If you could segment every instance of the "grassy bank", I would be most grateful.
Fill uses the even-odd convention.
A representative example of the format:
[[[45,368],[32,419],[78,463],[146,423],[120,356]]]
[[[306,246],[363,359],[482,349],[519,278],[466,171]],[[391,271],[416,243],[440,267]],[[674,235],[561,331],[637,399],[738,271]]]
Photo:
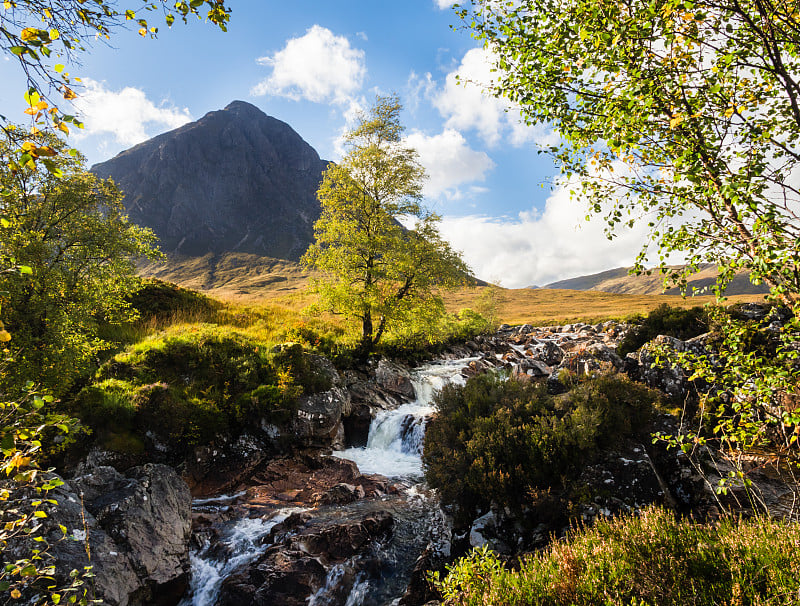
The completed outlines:
[[[736,605],[771,606],[797,604],[800,599],[800,525],[762,519],[742,521],[726,519],[712,526],[677,520],[672,513],[660,508],[650,508],[640,516],[601,521],[591,528],[577,531],[567,540],[554,543],[546,550],[523,560],[518,571],[507,568],[490,551],[477,550],[455,564],[438,584],[448,606],[641,606]]]

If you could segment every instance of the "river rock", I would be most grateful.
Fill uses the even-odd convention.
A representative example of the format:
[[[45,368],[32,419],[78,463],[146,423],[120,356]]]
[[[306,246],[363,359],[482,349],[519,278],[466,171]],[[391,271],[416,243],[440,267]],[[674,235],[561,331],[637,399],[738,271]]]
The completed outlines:
[[[310,514],[293,516],[274,528],[269,540],[274,543],[253,564],[246,564],[223,582],[218,602],[220,606],[245,604],[298,606],[307,604],[312,595],[324,593],[325,604],[344,603],[355,582],[354,563],[357,558],[360,570],[367,570],[378,565],[369,561],[379,555],[373,547],[390,536],[394,520],[388,512],[381,511],[358,518],[339,521],[314,517]]]
[[[349,411],[350,403],[350,395],[347,390],[340,387],[335,387],[324,392],[303,396],[298,400],[297,413],[292,425],[292,429],[297,440],[304,446],[341,446],[336,442],[343,442],[344,434],[344,429],[342,425],[342,414]]]
[[[91,582],[98,600],[111,606],[127,606],[176,604],[186,589],[189,569],[188,546],[190,528],[189,517],[190,497],[188,488],[173,469],[162,465],[147,465],[129,470],[124,476],[110,467],[99,467],[55,489],[48,495],[59,504],[46,507],[48,516],[42,520],[42,535],[47,539],[56,568],[54,577],[58,583],[65,583],[71,570],[80,570],[91,564],[94,577]],[[2,556],[4,561],[13,561],[30,553],[30,548],[42,546],[28,541],[12,541]],[[26,488],[15,488],[8,502],[25,510],[37,495]]]
[[[100,526],[117,545],[117,551],[127,555],[140,579],[153,597],[180,596],[187,586],[189,571],[189,543],[191,527],[191,498],[188,486],[170,466],[156,464],[148,464],[129,470],[124,476],[110,467],[99,468],[71,480],[72,487],[83,495],[84,506],[95,518]]]

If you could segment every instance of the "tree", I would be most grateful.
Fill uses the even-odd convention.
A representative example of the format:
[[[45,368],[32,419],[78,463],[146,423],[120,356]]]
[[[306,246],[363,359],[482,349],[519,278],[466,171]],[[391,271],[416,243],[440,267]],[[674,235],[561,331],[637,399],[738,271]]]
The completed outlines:
[[[114,32],[129,22],[136,25],[140,36],[156,37],[159,29],[148,20],[149,14],[157,11],[161,13],[167,26],[171,27],[177,17],[185,23],[192,14],[202,19],[202,10],[207,7],[206,19],[226,31],[230,11],[223,0],[142,0],[138,3],[133,0],[125,8],[110,0],[4,0],[0,16],[0,50],[8,58],[13,58],[26,75],[27,85],[25,100],[30,107],[25,112],[34,117],[35,125],[34,130],[53,127],[68,134],[70,125],[81,127],[80,119],[59,109],[59,99],[70,101],[77,96],[75,89],[80,86],[80,79],[72,77],[66,68],[79,62],[82,55],[93,40],[109,41]],[[20,166],[36,162],[42,157],[49,165],[48,150],[37,147],[17,129],[9,129],[5,117],[0,115],[0,125],[7,138],[20,144],[29,142],[26,148],[18,147],[18,154],[9,160]]]
[[[14,338],[11,343],[15,361],[0,388],[7,392],[31,379],[56,395],[63,392],[78,375],[93,363],[95,354],[107,346],[98,336],[98,326],[101,321],[118,322],[130,316],[126,297],[138,287],[133,260],[142,256],[156,256],[154,233],[129,223],[121,204],[122,194],[110,180],[102,180],[84,170],[84,158],[75,151],[72,156],[63,152],[65,144],[51,135],[38,135],[37,145],[53,148],[55,166],[63,176],[59,178],[40,165],[12,170],[4,160],[13,152],[8,145],[0,145],[0,213],[4,216],[0,228],[0,258],[12,259],[28,269],[28,275],[11,272],[0,273],[0,300],[3,322]]]
[[[641,219],[649,222],[651,243],[661,251],[660,261],[665,272],[668,254],[677,252],[688,256],[687,270],[668,272],[679,284],[701,261],[719,264],[721,286],[739,269],[747,269],[755,282],[766,282],[781,301],[792,304],[800,291],[800,194],[798,187],[800,120],[800,25],[796,3],[785,0],[525,0],[505,2],[475,0],[459,12],[495,55],[498,79],[493,91],[520,107],[527,122],[554,126],[562,143],[550,149],[566,175],[579,178],[578,193],[588,200],[593,213],[603,213],[612,232]],[[636,266],[642,271],[647,256],[644,250]]]
[[[314,280],[313,286],[327,309],[358,320],[361,327],[361,349],[370,352],[390,327],[409,323],[415,317],[429,317],[443,311],[443,304],[435,289],[462,283],[468,274],[468,267],[441,237],[436,227],[437,216],[425,210],[421,204],[424,170],[418,162],[416,151],[404,146],[401,137],[403,130],[399,118],[402,107],[395,96],[378,98],[370,111],[361,115],[359,124],[346,135],[347,152],[340,164],[330,164],[317,193],[323,210],[315,226],[316,241],[308,250],[301,261],[307,266],[320,271],[322,276]],[[415,221],[413,228],[406,228],[399,222],[400,217]]]
[[[561,137],[561,143],[547,150],[557,159],[565,175],[574,179],[576,195],[588,201],[591,213],[604,214],[610,234],[637,221],[648,221],[651,245],[659,249],[661,270],[680,285],[701,261],[719,264],[718,296],[737,269],[748,270],[753,281],[769,284],[772,298],[794,308],[794,317],[777,328],[769,325],[774,315],[761,322],[739,321],[718,309],[710,314],[719,329],[712,355],[664,353],[673,365],[679,363],[693,379],[705,380],[710,387],[700,395],[699,429],[674,438],[687,452],[708,439],[735,453],[766,445],[799,464],[800,415],[794,403],[800,378],[800,358],[796,345],[800,337],[800,192],[797,179],[800,171],[800,18],[796,3],[785,0],[522,0],[513,2],[473,0],[469,7],[457,10],[495,55],[498,79],[492,90],[520,107],[527,123],[552,125]],[[670,253],[685,255],[688,265],[673,271],[665,267]],[[645,271],[647,246],[638,258],[637,270]]]

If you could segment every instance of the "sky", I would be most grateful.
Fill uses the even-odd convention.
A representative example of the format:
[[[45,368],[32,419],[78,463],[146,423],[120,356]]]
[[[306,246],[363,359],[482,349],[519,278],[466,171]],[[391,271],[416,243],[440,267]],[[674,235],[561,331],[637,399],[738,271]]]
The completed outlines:
[[[71,135],[71,143],[86,155],[89,165],[105,160],[138,143],[198,118],[239,98],[255,105],[268,114],[288,123],[328,161],[341,157],[341,134],[352,126],[359,110],[367,109],[377,95],[399,94],[402,104],[407,143],[416,149],[429,177],[424,190],[426,206],[442,216],[441,232],[462,254],[477,276],[509,288],[526,287],[632,264],[644,238],[642,229],[633,230],[610,242],[604,235],[602,221],[585,222],[586,209],[570,197],[568,185],[558,178],[558,170],[538,146],[557,142],[557,133],[542,126],[526,127],[517,112],[483,91],[492,78],[490,56],[465,28],[447,0],[410,0],[398,3],[381,0],[290,0],[228,0],[232,13],[227,33],[198,20],[161,29],[157,40],[141,38],[134,30],[117,32],[109,45],[94,43],[78,64],[66,68],[83,81],[76,104],[86,128]],[[0,62],[0,113],[13,121],[22,121],[24,81],[17,64],[5,57]]]

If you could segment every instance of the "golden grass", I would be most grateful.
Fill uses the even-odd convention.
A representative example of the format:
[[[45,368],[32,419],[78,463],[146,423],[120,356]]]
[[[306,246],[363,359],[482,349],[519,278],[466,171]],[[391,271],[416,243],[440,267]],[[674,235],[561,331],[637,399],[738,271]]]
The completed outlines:
[[[500,322],[511,324],[553,325],[578,321],[593,322],[610,319],[617,319],[640,313],[646,313],[664,303],[679,307],[691,307],[715,301],[713,296],[682,298],[678,296],[654,295],[632,295],[590,291],[546,289],[497,289],[496,300],[497,317]],[[464,288],[445,295],[446,304],[449,311],[455,311],[467,307],[474,308],[480,311],[480,304],[486,297],[486,288]],[[728,298],[729,303],[745,301],[763,301],[763,295],[740,295]]]
[[[143,273],[198,290],[224,302],[228,309],[272,310],[276,317],[285,314],[279,324],[294,321],[309,321],[300,315],[301,310],[317,300],[307,290],[309,273],[295,263],[252,255],[233,254],[176,260],[167,264],[142,267]],[[714,300],[711,295],[686,298],[663,295],[620,294],[607,292],[547,289],[510,289],[481,287],[465,288],[444,294],[447,310],[453,312],[468,307],[485,314],[489,298],[493,300],[497,322],[512,324],[526,323],[539,325],[560,324],[577,321],[593,322],[648,312],[664,302],[681,307],[703,305]],[[728,302],[763,301],[763,295],[750,294],[730,297]],[[341,318],[326,318],[326,322],[341,324]]]

